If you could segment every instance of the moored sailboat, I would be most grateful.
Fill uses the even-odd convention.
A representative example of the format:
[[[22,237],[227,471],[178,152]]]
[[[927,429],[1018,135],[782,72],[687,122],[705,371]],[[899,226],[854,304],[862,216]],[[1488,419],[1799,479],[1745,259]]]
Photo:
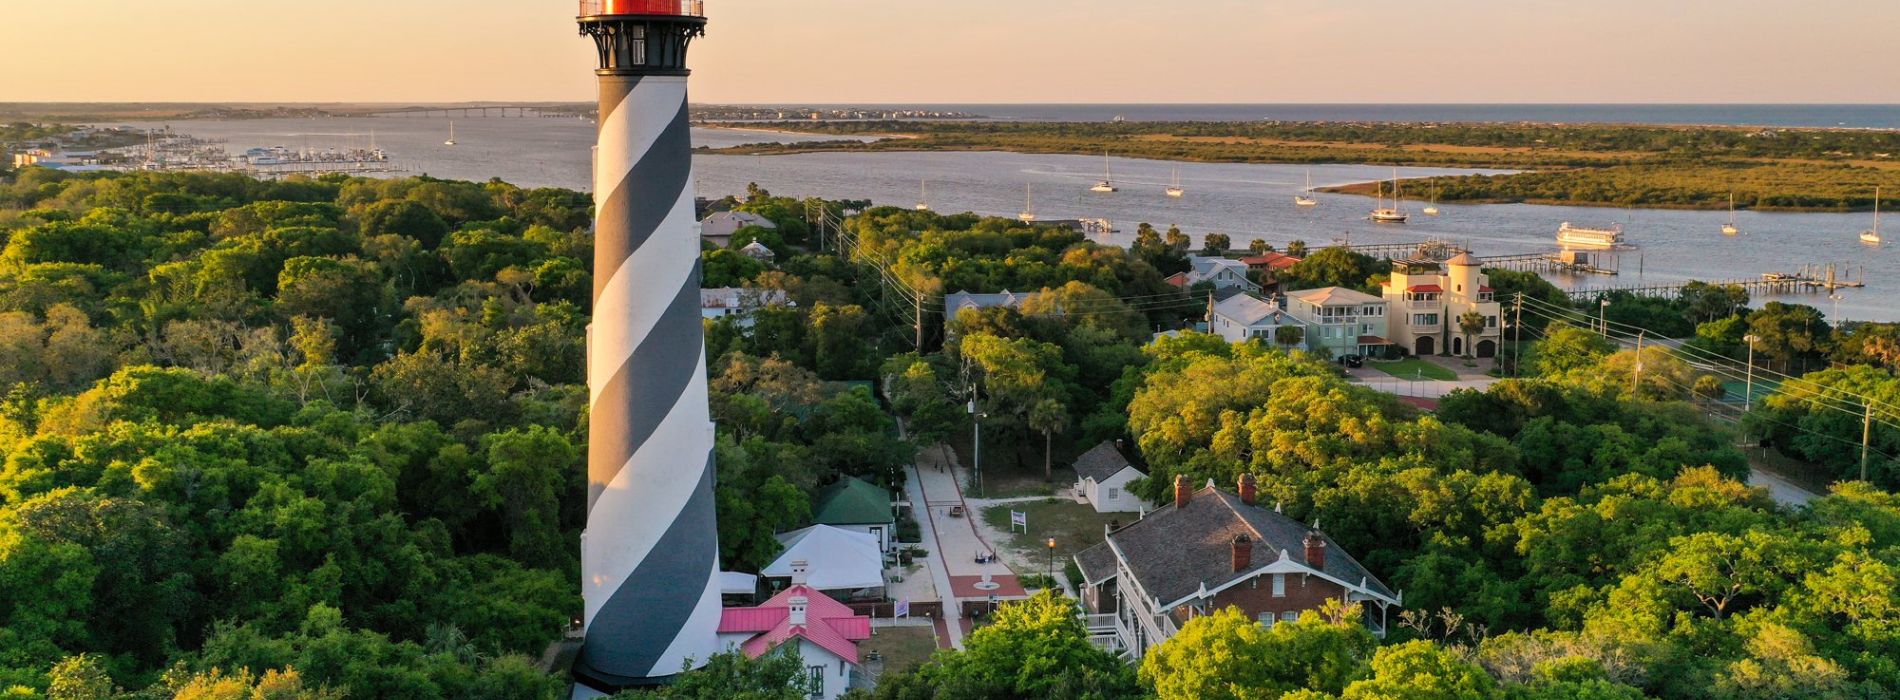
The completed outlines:
[[[1117,192],[1118,188],[1113,183],[1109,167],[1110,163],[1108,154],[1104,152],[1104,179],[1090,188],[1090,191],[1100,193],[1110,193]]]
[[[1872,228],[1862,232],[1859,237],[1862,242],[1871,245],[1881,245],[1883,240],[1879,231],[1880,215],[1880,202],[1881,190],[1877,186],[1874,203],[1874,215]]]
[[[1313,189],[1311,184],[1310,169],[1305,174],[1306,184],[1305,188],[1300,195],[1296,195],[1294,199],[1295,206],[1317,206],[1320,202],[1313,194]]]
[[[1735,200],[1733,192],[1731,192],[1729,206],[1729,221],[1723,225],[1721,230],[1724,235],[1733,236],[1739,234],[1739,229],[1735,222]]]
[[[1394,167],[1393,172],[1394,195],[1393,206],[1389,207],[1383,206],[1382,185],[1374,209],[1367,218],[1376,223],[1404,223],[1409,219],[1409,215],[1402,210],[1402,196],[1400,192],[1400,181]]]

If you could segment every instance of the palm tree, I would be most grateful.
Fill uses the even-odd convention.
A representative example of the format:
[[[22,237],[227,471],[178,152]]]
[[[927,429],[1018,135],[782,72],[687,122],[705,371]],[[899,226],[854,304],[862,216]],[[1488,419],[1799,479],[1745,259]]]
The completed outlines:
[[[1474,308],[1466,312],[1459,317],[1457,321],[1459,328],[1465,336],[1464,351],[1464,357],[1469,358],[1473,356],[1472,338],[1483,331],[1486,326],[1486,317]]]
[[[1028,417],[1029,427],[1042,433],[1045,438],[1045,481],[1051,481],[1053,477],[1052,468],[1052,433],[1067,431],[1070,419],[1065,405],[1051,397],[1040,400],[1031,407]]]

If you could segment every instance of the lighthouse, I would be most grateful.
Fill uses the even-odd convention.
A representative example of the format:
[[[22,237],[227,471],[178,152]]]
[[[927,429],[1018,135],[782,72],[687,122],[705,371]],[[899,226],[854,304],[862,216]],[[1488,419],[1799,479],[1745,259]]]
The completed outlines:
[[[579,32],[593,40],[598,53],[599,123],[594,168],[594,311],[588,331],[587,376],[590,396],[587,521],[582,538],[583,648],[574,668],[577,697],[659,682],[716,653],[720,607],[712,461],[713,439],[699,301],[700,277],[687,108],[687,47],[704,29],[703,5],[696,0],[581,0]]]

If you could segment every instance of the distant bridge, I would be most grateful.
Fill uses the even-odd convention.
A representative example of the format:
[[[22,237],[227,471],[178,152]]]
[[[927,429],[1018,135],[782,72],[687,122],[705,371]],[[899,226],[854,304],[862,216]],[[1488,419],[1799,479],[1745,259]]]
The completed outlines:
[[[365,113],[361,116],[390,118],[495,117],[544,118],[574,118],[587,117],[587,113],[572,107],[542,104],[538,105],[478,105],[456,106],[424,106],[384,109]]]

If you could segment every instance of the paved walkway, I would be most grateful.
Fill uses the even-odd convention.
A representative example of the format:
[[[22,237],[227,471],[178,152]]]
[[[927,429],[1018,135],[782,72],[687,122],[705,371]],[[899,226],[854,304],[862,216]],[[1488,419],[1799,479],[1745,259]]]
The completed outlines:
[[[913,512],[919,525],[922,544],[931,554],[923,559],[942,604],[943,614],[947,617],[960,617],[960,608],[954,599],[946,595],[952,589],[945,558],[945,550],[937,533],[936,519],[925,515],[933,509],[928,507],[918,468],[914,463],[908,469],[905,489],[907,497],[913,505]],[[940,625],[938,629],[940,643],[946,641],[953,648],[961,649],[963,644],[961,631],[954,625]]]
[[[924,469],[920,471],[920,484],[937,531],[938,540],[944,548],[944,559],[952,577],[990,575],[994,577],[1013,576],[1015,572],[999,561],[977,563],[978,555],[992,556],[996,554],[995,547],[979,530],[975,520],[980,517],[980,511],[962,498],[960,487],[956,482],[955,472]],[[965,512],[961,517],[952,517],[951,510],[960,506]]]
[[[979,606],[978,610],[985,609],[992,594],[1003,600],[1027,597],[1014,571],[999,558],[997,549],[981,530],[978,522],[980,511],[964,500],[956,468],[942,446],[921,452],[916,466],[917,482],[925,500],[921,501],[930,516],[943,563],[947,570],[950,584],[948,596]],[[954,508],[962,508],[962,516],[950,515]],[[979,556],[988,560],[979,562]]]

